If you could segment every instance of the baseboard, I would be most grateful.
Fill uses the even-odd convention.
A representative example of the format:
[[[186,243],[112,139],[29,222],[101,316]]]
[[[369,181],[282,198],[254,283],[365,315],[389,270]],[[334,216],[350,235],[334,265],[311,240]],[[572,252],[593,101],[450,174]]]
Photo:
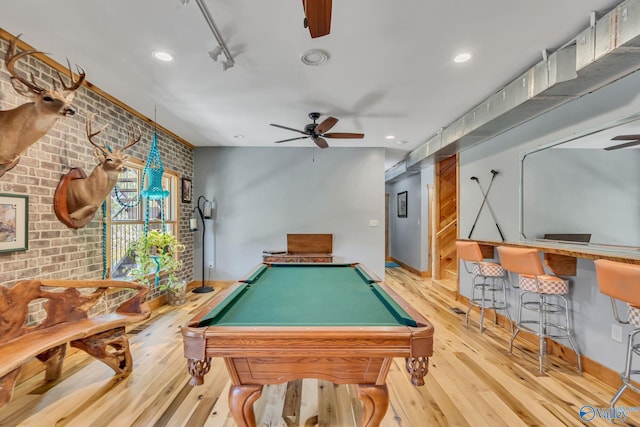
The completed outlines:
[[[404,263],[403,262],[392,257],[387,257],[387,261],[392,262],[394,262],[401,266],[402,268],[418,276],[423,278],[427,278],[431,277],[431,271],[420,271]]]
[[[620,372],[609,368],[582,354],[581,359],[583,374],[587,374],[616,390],[621,386]],[[546,339],[547,353],[552,355],[569,364],[577,367],[577,358],[575,352],[569,347],[550,339]],[[537,348],[538,344],[538,337],[532,333],[522,330],[518,335],[517,341],[523,339],[527,341]],[[631,402],[635,405],[640,405],[640,394],[631,389],[627,389],[624,394],[623,398]],[[498,313],[497,318],[498,325],[509,330],[511,327],[511,323],[508,317],[502,314]],[[457,300],[466,305],[470,302],[466,296],[459,295]],[[485,319],[494,317],[494,310],[485,310]],[[480,308],[475,306],[471,308],[473,312],[480,313]],[[624,366],[620,366],[621,371]]]

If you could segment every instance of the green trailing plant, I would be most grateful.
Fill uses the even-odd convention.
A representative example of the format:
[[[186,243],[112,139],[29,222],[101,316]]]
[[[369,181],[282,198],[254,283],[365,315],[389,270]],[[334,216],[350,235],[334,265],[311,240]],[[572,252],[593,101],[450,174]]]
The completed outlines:
[[[166,274],[167,278],[166,282],[158,287],[161,290],[167,290],[173,292],[177,292],[181,286],[184,286],[184,282],[179,281],[176,273],[181,270],[183,264],[178,255],[185,250],[185,245],[181,244],[173,234],[159,230],[150,230],[147,234],[143,234],[140,238],[131,243],[129,250],[134,257],[136,262],[136,267],[130,270],[129,275],[134,281],[149,285],[150,280],[155,280],[155,275],[159,268],[161,274]]]

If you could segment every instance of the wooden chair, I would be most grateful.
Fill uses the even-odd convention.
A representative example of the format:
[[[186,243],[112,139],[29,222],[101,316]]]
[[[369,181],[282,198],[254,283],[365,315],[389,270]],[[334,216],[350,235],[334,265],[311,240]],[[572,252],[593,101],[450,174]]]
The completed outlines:
[[[537,250],[530,248],[520,248],[499,246],[498,250],[500,262],[503,268],[509,272],[519,275],[518,285],[521,290],[519,299],[518,312],[515,330],[510,340],[509,353],[512,353],[513,343],[520,330],[525,330],[539,337],[539,372],[543,374],[543,359],[546,352],[546,338],[559,339],[567,339],[577,356],[578,371],[582,372],[581,357],[575,342],[569,316],[569,304],[566,296],[569,292],[569,282],[556,276],[546,274]],[[523,319],[522,313],[524,309],[538,314],[536,319]],[[559,323],[563,319],[563,324]]]
[[[610,407],[613,408],[625,390],[630,388],[640,393],[640,389],[632,383],[631,376],[640,374],[640,370],[632,370],[632,363],[633,354],[640,355],[640,343],[635,343],[635,337],[640,331],[640,265],[636,265],[606,260],[595,260],[595,266],[597,279],[600,292],[610,297],[614,316],[616,321],[621,324],[630,324],[635,328],[630,331],[628,336],[625,368],[621,375],[622,384],[610,402]],[[627,320],[622,320],[618,312],[615,300],[619,300],[627,303]]]
[[[465,318],[466,325],[468,328],[469,314],[473,306],[480,307],[480,333],[483,333],[483,322],[486,308],[494,310],[494,323],[497,323],[497,310],[504,310],[508,316],[511,326],[513,323],[506,299],[506,280],[507,276],[505,271],[499,263],[485,261],[478,243],[474,241],[455,241],[459,258],[463,261],[465,269],[468,273],[473,275],[472,280],[472,295],[469,301],[469,306]],[[475,294],[479,292],[479,297]]]

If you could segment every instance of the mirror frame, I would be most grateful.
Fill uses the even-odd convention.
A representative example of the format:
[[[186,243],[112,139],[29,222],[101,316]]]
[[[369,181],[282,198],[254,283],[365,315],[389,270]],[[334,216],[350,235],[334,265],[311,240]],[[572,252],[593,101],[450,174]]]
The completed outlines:
[[[519,174],[519,235],[520,241],[527,242],[538,241],[535,239],[529,239],[524,232],[525,221],[524,220],[524,162],[527,157],[532,154],[566,143],[620,126],[640,120],[640,113],[636,113],[604,124],[596,127],[590,128],[584,131],[578,132],[569,137],[536,147],[536,148],[527,151],[520,157]],[[609,245],[596,243],[589,246],[606,249],[608,245],[614,250],[622,251],[629,250],[637,251],[639,247],[619,245]],[[571,245],[573,242],[558,242],[564,244]],[[584,244],[577,243],[572,244],[576,245],[584,246]]]

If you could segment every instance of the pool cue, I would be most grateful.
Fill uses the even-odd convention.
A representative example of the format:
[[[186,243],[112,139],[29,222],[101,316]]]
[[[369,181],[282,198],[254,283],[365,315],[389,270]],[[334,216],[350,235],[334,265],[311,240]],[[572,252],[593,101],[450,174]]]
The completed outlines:
[[[491,181],[489,186],[487,189],[486,194],[481,184],[476,177],[476,182],[477,182],[483,196],[484,197],[483,202],[485,201],[488,208],[496,226],[503,242],[506,240],[501,229],[498,223],[497,218],[488,199],[489,191],[494,178],[499,173],[493,169],[491,170],[492,176]],[[482,211],[482,205],[480,209]]]

